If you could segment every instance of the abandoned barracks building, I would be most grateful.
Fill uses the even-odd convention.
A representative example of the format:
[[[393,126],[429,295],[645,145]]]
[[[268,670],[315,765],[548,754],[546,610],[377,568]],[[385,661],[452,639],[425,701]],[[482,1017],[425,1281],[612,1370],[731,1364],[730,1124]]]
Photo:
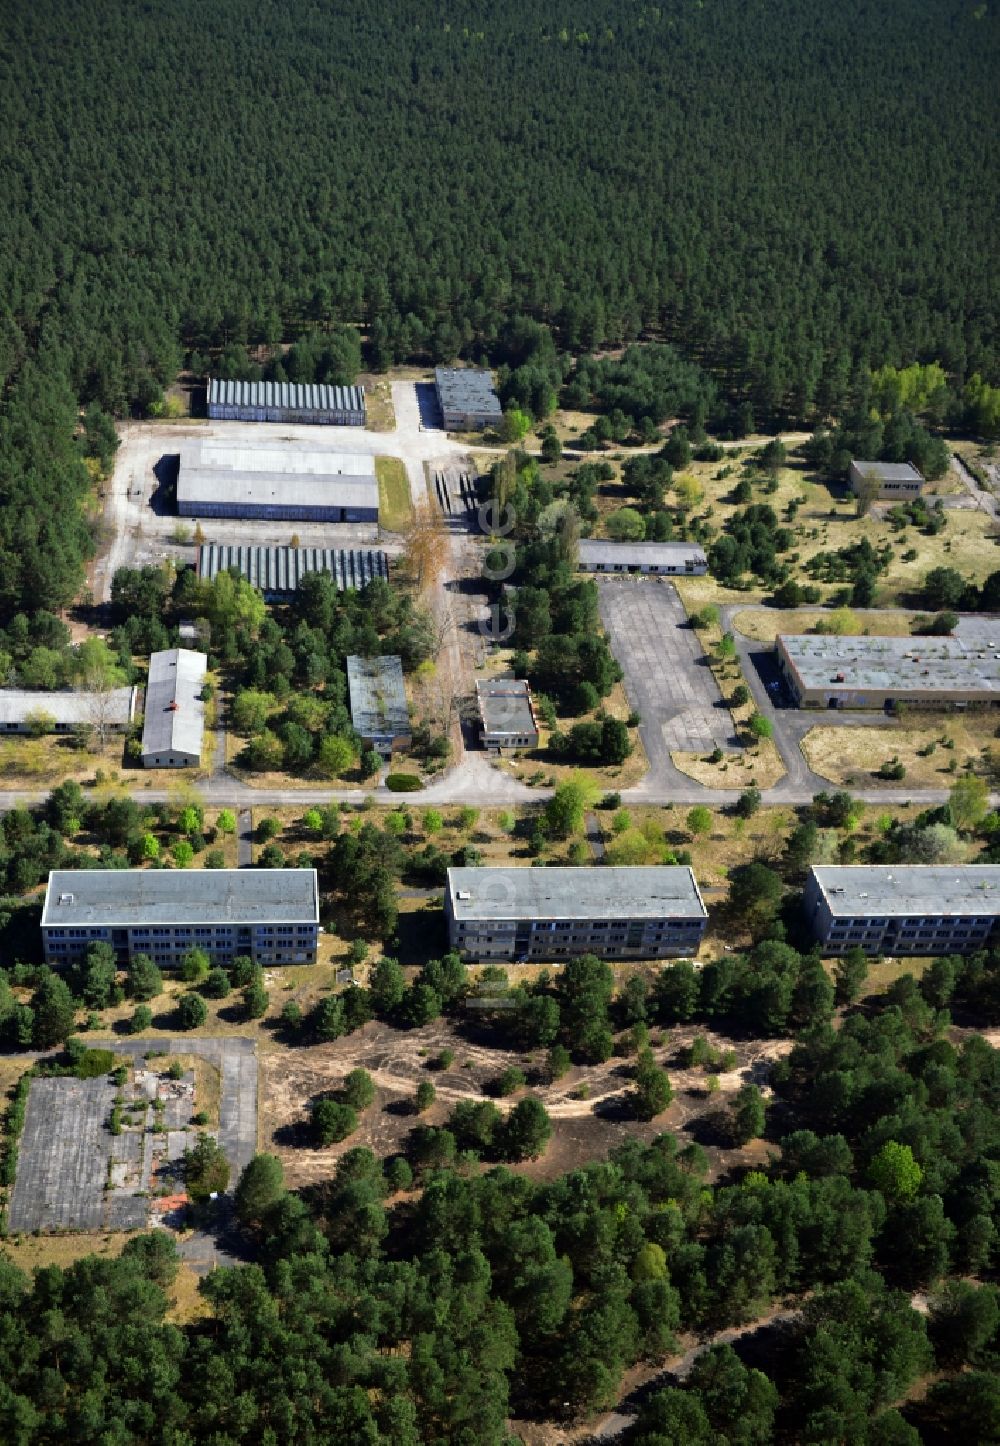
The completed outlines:
[[[321,384],[298,385],[285,383],[232,381],[213,378],[208,382],[207,407],[209,419],[260,422],[281,422],[364,427],[366,420],[366,408],[363,388],[356,386],[336,386]]]
[[[227,965],[238,955],[249,955],[259,964],[315,963],[319,922],[317,877],[315,869],[277,869],[52,871],[49,876],[41,919],[42,946],[46,963],[56,966],[78,962],[92,942],[110,943],[122,964],[143,953],[162,968],[176,968],[191,948],[202,949],[217,965]]]
[[[438,367],[435,371],[435,385],[445,429],[451,431],[471,430],[475,431],[499,426],[503,417],[502,408],[494,387],[492,372],[486,370],[471,368],[452,368]]]
[[[665,542],[618,543],[601,539],[581,539],[578,545],[578,564],[581,571],[605,573],[637,573],[667,575],[699,575],[707,572],[707,561],[704,551],[699,546],[684,542]]]
[[[302,445],[237,445],[209,439],[193,443],[182,450],[177,483],[177,506],[180,517],[280,520],[322,523],[378,522],[378,486],[373,456],[344,454]]]
[[[145,698],[140,760],[145,768],[199,766],[204,736],[205,706],[203,696],[207,667],[207,657],[204,653],[182,648],[157,651],[151,655]]]
[[[470,961],[560,961],[585,953],[608,959],[648,959],[696,955],[706,927],[707,913],[691,869],[683,866],[621,867],[466,867],[449,869],[445,901],[450,946]]]
[[[964,953],[984,948],[992,940],[1000,913],[1000,865],[869,865],[865,866],[813,866],[809,871],[802,899],[813,934],[827,954],[841,954],[856,946],[869,955],[910,955],[925,956]]]
[[[921,495],[925,480],[917,468],[910,463],[896,463],[873,461],[852,461],[849,470],[849,481],[852,489],[857,495],[866,481],[878,484],[877,498],[900,501],[911,500]]]
[[[387,554],[377,549],[334,549],[204,544],[198,550],[197,575],[201,580],[211,581],[222,572],[235,570],[271,600],[291,596],[299,590],[303,577],[310,573],[323,573],[332,577],[338,591],[359,590],[375,579],[387,580],[389,573]]]
[[[137,689],[132,686],[122,686],[105,693],[72,690],[40,691],[13,689],[0,689],[0,732],[14,734],[49,732],[59,734],[72,733],[75,729],[92,727],[120,733],[127,731],[135,715]]]
[[[411,741],[411,730],[401,660],[398,656],[383,656],[368,658],[353,655],[347,657],[346,662],[352,725],[365,744],[386,758],[408,747]]]
[[[539,730],[533,707],[530,687],[527,681],[504,678],[477,681],[476,690],[480,719],[480,733],[484,748],[493,753],[538,748]]]
[[[897,703],[927,707],[953,707],[986,706],[1000,704],[1000,624],[983,623],[973,632],[944,636],[880,637],[875,636],[779,635],[776,640],[776,660],[799,708],[887,708]]]

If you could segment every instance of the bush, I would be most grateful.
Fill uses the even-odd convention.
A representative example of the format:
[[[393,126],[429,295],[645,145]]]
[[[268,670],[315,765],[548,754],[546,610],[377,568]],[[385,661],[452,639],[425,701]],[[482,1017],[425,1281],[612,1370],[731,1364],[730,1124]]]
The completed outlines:
[[[362,1112],[371,1105],[375,1097],[375,1086],[368,1072],[362,1068],[356,1068],[347,1075],[339,1092],[339,1100],[358,1113]]]
[[[178,1028],[185,1030],[199,1028],[204,1024],[207,1017],[207,1008],[200,995],[192,992],[182,995],[178,1002],[176,1016]]]
[[[243,993],[243,1001],[247,1019],[253,1019],[262,1018],[266,1013],[269,1002],[269,993],[261,984],[255,982],[247,986]]]
[[[339,1142],[345,1139],[357,1129],[358,1123],[357,1113],[349,1106],[327,1097],[313,1102],[311,1110],[311,1121],[318,1143],[324,1146]]]
[[[211,969],[201,987],[201,993],[207,997],[221,999],[227,997],[231,990],[231,983],[227,973],[222,967],[216,967]]]
[[[525,1086],[526,1081],[524,1072],[516,1066],[511,1066],[502,1072],[497,1078],[494,1085],[495,1092],[502,1097],[510,1096]]]
[[[74,1075],[81,1079],[90,1079],[97,1078],[110,1073],[115,1066],[115,1057],[112,1051],[105,1049],[86,1049],[76,1060],[74,1066]]]
[[[419,1083],[415,1092],[414,1101],[415,1108],[417,1113],[422,1113],[429,1109],[436,1099],[436,1090],[431,1082],[424,1080]]]
[[[132,1034],[138,1034],[152,1026],[152,1012],[147,1005],[139,1005],[134,1010],[126,1025],[127,1033]]]
[[[385,785],[390,791],[402,793],[415,792],[423,789],[423,783],[417,775],[406,773],[389,773],[385,780]]]

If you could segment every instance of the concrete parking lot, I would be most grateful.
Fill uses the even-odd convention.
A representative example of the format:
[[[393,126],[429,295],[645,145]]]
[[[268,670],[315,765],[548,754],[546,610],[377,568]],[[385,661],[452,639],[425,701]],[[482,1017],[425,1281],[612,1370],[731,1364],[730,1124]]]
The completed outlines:
[[[711,751],[714,747],[735,748],[731,717],[706,660],[697,632],[691,628],[676,589],[666,580],[632,577],[598,578],[599,608],[613,653],[623,668],[625,692],[642,719],[640,731],[653,774],[672,770],[671,751]]]

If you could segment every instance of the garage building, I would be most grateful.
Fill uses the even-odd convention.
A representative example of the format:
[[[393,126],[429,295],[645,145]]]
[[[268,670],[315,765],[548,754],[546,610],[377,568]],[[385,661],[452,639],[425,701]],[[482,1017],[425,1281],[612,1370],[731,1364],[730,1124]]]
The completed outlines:
[[[599,539],[581,539],[578,545],[578,561],[580,570],[589,572],[620,573],[629,572],[668,575],[699,575],[707,572],[707,560],[704,552],[699,546],[685,542],[665,542],[621,543]]]
[[[177,648],[151,654],[145,700],[141,755],[142,764],[146,768],[200,766],[203,741],[205,704],[202,696],[207,668],[207,656],[199,651]]]
[[[177,486],[178,515],[199,518],[217,517],[315,522],[378,522],[378,486],[373,456],[345,454],[293,444],[256,447],[208,440],[189,445],[181,454]]]
[[[435,371],[436,390],[446,430],[480,430],[501,425],[503,416],[501,404],[495,390],[491,371],[472,368],[452,368],[438,367]]]
[[[388,558],[384,551],[373,549],[336,549],[238,546],[206,544],[199,548],[197,570],[199,578],[210,581],[221,572],[235,569],[270,600],[291,595],[298,591],[303,577],[309,573],[318,572],[331,575],[339,591],[359,590],[375,579],[389,579]]]
[[[233,381],[214,378],[208,382],[207,406],[209,419],[260,422],[288,422],[312,424],[366,426],[366,408],[363,388],[356,386],[336,386],[321,384],[302,385],[286,383]]]
[[[849,479],[853,492],[858,493],[865,481],[870,480],[878,484],[877,498],[900,501],[913,499],[921,495],[925,480],[917,468],[910,463],[894,463],[874,461],[852,461],[849,470]]]
[[[951,707],[988,706],[1000,703],[1000,623],[982,625],[971,635],[897,637],[809,635],[779,635],[776,640],[777,662],[799,708],[886,708],[898,702],[920,707]]]

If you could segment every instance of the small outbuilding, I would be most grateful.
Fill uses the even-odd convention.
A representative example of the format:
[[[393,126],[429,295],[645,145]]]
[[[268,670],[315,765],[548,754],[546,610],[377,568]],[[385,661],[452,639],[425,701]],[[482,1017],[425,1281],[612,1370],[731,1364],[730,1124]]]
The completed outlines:
[[[910,463],[894,463],[875,461],[852,460],[849,471],[849,480],[853,491],[858,494],[866,487],[874,488],[877,484],[878,490],[874,494],[877,499],[911,500],[921,495],[925,480],[917,468]]]
[[[412,737],[401,660],[398,656],[383,656],[371,658],[349,656],[346,661],[352,721],[355,731],[368,746],[386,758],[409,747]]]
[[[533,707],[530,687],[527,681],[504,678],[477,681],[476,688],[482,742],[487,751],[498,754],[509,751],[536,749],[539,743],[539,730]]]
[[[205,703],[202,696],[207,672],[207,656],[203,653],[182,648],[158,651],[151,656],[146,690],[141,755],[142,766],[149,768],[195,767],[200,766],[204,732]]]
[[[581,539],[578,545],[578,564],[581,571],[605,573],[637,573],[663,575],[700,575],[707,572],[707,560],[702,547],[686,542],[617,542],[601,539]]]

